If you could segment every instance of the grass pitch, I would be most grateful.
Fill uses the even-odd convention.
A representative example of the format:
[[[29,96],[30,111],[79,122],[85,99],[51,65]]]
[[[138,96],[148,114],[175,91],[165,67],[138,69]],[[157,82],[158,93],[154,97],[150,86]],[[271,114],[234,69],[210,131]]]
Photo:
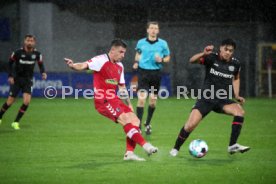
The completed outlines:
[[[3,118],[0,127],[0,184],[13,183],[28,184],[37,183],[41,184],[46,183],[76,183],[80,184],[87,183],[144,183],[182,183],[276,183],[276,100],[262,99],[248,99],[244,107],[246,111],[245,121],[240,138],[239,143],[251,146],[251,150],[243,154],[228,155],[226,151],[230,134],[232,117],[214,113],[209,114],[192,134],[183,146],[179,155],[175,158],[169,157],[169,152],[173,145],[180,128],[184,124],[195,101],[191,100],[178,100],[172,98],[165,100],[159,100],[152,122],[153,132],[151,136],[146,137],[150,142],[159,148],[159,153],[149,158],[138,145],[136,153],[140,156],[146,158],[147,162],[126,162],[122,160],[125,149],[125,137],[122,127],[99,115],[94,108],[92,100],[76,99],[61,100],[33,99],[29,108],[21,123],[21,130],[15,132],[10,126],[22,102],[21,98],[10,108]],[[198,138],[205,140],[209,147],[209,152],[204,158],[198,159],[192,158],[188,152],[188,145],[190,141]],[[0,99],[1,105],[6,99]],[[134,107],[137,100],[133,100]]]

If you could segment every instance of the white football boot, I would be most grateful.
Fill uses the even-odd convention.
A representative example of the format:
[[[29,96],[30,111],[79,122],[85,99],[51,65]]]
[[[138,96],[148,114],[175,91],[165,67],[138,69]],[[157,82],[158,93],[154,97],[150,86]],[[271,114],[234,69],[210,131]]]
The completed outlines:
[[[123,160],[128,161],[130,160],[135,161],[145,161],[145,159],[143,158],[141,158],[135,154],[133,154],[135,153],[131,151],[127,151],[124,156]]]
[[[237,143],[231,146],[228,146],[228,152],[231,154],[233,154],[237,152],[243,153],[249,151],[250,149],[250,147],[241,145]]]
[[[152,154],[157,152],[159,150],[157,149],[159,148],[155,147],[149,143],[145,143],[143,146],[144,149],[149,156],[152,155]]]
[[[177,156],[179,151],[176,149],[174,148],[170,151],[170,155],[174,157]]]

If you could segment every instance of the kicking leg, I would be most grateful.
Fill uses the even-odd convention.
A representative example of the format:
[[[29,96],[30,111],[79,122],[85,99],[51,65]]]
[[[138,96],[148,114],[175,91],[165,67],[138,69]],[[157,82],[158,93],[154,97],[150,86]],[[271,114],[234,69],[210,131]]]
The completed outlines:
[[[144,150],[150,155],[153,153],[156,153],[158,149],[150,144],[151,143],[147,143],[141,134],[139,127],[140,122],[136,115],[132,112],[127,112],[129,113],[125,113],[121,114],[117,120],[124,128],[124,130],[126,134],[129,139],[133,141],[133,142],[128,141],[128,139],[127,140],[127,150],[134,152],[133,151],[135,147],[135,146],[133,145],[138,144],[145,149]]]

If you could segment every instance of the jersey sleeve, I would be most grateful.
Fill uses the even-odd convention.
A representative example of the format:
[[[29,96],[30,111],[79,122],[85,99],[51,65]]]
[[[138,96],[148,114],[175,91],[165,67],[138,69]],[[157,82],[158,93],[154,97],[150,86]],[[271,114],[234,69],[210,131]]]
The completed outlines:
[[[37,57],[38,64],[42,64],[43,62],[43,58],[42,54],[38,52]]]
[[[167,43],[165,40],[164,45],[163,51],[162,51],[164,56],[166,56],[170,55],[170,51]]]
[[[215,53],[211,53],[210,55],[205,56],[201,58],[200,59],[200,64],[207,65],[205,66],[210,66],[214,63],[216,55]]]
[[[234,74],[235,76],[239,74],[237,73],[239,73],[241,69],[241,65],[239,61],[237,59],[236,61]]]
[[[9,59],[10,62],[14,62],[18,59],[18,55],[16,50],[14,53],[13,51]]]
[[[43,61],[43,57],[41,53],[39,51],[37,54],[37,60],[40,71],[40,73],[45,73],[45,69]]]
[[[104,64],[108,61],[108,57],[105,55],[102,55],[94,57],[87,61],[85,62],[88,64],[88,68],[89,70],[98,71],[96,72],[100,71]]]
[[[135,49],[137,53],[138,52],[140,55],[142,52],[142,43],[140,39],[137,44]]]

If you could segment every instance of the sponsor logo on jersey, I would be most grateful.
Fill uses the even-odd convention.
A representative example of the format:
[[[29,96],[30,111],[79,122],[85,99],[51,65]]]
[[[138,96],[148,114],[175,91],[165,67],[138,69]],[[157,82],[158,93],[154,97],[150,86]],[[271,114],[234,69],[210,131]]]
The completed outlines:
[[[216,69],[211,68],[210,73],[220,77],[226,78],[230,78],[230,79],[234,76],[231,74],[227,74],[214,70]]]
[[[34,64],[36,62],[34,61],[29,61],[20,59],[19,62],[21,64]]]
[[[118,81],[115,79],[106,79],[105,81],[107,84],[118,85]]]
[[[235,68],[234,66],[230,66],[228,67],[229,71],[233,72]]]
[[[118,106],[116,109],[117,112],[120,112],[120,108]]]

